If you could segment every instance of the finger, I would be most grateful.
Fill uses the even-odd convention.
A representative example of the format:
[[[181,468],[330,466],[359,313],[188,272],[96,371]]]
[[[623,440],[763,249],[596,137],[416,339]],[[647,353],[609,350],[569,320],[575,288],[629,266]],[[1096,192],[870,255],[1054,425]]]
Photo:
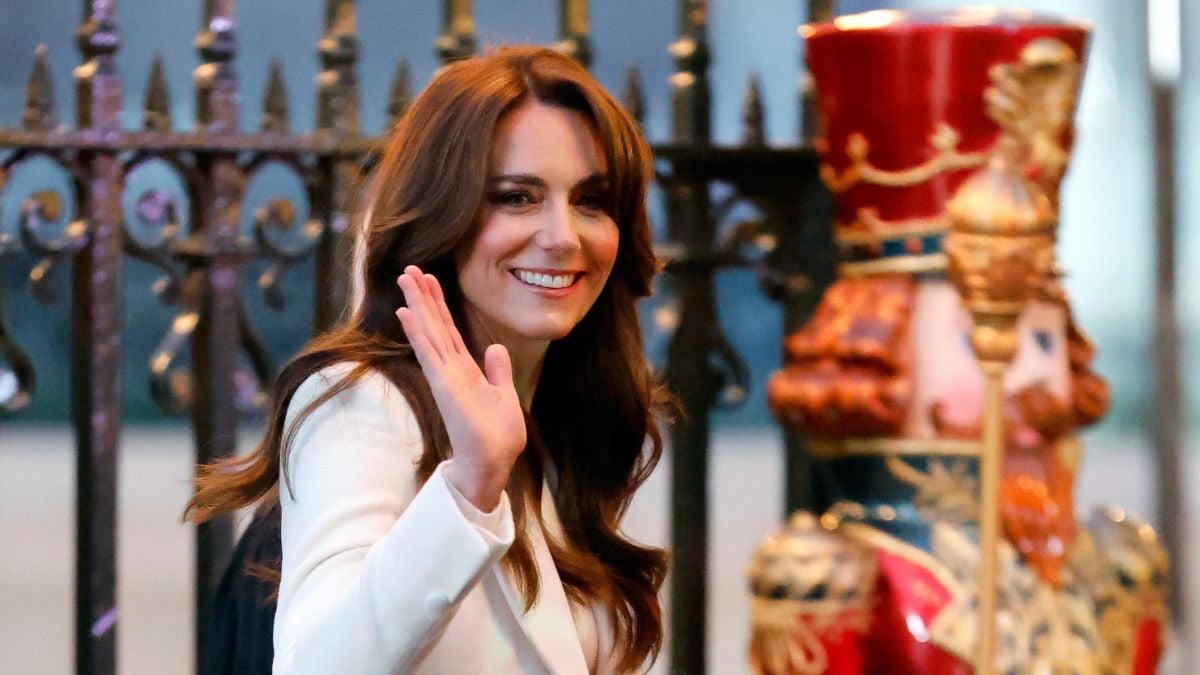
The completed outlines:
[[[442,359],[430,343],[425,334],[420,328],[411,308],[402,307],[397,309],[395,313],[400,321],[419,364],[428,379],[432,380],[434,375],[438,375]]]
[[[431,340],[446,357],[456,350],[449,328],[446,324],[444,315],[439,305],[444,304],[435,293],[431,283],[433,276],[422,272],[417,266],[409,266],[406,271],[417,283],[421,291],[421,297],[428,314],[428,319],[431,323],[427,327]]]
[[[433,274],[425,274],[434,303],[440,314],[453,347],[458,352],[464,354],[468,353],[462,336],[455,323],[446,303],[444,293],[439,282]]]
[[[432,308],[432,302],[419,280],[420,271],[411,265],[397,281],[405,297],[406,306],[412,311],[412,329],[423,334],[437,355],[444,361],[450,349],[448,339],[444,334],[444,330],[441,325],[441,318],[437,316]]]
[[[452,319],[448,320],[450,312],[445,308],[444,296],[433,275],[424,273],[416,266],[410,266],[405,270],[418,284],[422,292],[422,299],[425,307],[429,313],[429,319],[432,323],[428,328],[432,340],[447,353],[457,349],[453,339],[453,332],[457,332],[453,325]]]
[[[513,388],[512,368],[510,354],[502,344],[492,344],[486,350],[484,356],[484,367],[486,379],[494,386],[499,387]]]

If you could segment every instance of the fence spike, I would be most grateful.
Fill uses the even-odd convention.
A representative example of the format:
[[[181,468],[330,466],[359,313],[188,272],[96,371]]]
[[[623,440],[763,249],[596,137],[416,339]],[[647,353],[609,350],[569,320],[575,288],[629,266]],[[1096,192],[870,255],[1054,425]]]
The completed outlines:
[[[264,133],[276,133],[287,134],[290,129],[290,117],[287,92],[281,64],[278,58],[273,58],[270,63],[268,79],[263,101],[263,110],[260,122],[260,131]]]
[[[26,86],[23,118],[22,125],[24,129],[32,131],[49,131],[58,125],[55,113],[54,95],[50,70],[46,60],[47,48],[45,44],[39,44],[35,52],[35,59],[29,79]]]
[[[410,79],[408,64],[406,59],[400,57],[396,67],[389,91],[387,112],[389,116],[390,125],[394,126],[404,114],[411,100]]]
[[[742,144],[746,146],[760,147],[765,145],[764,120],[764,111],[760,79],[757,71],[752,71],[748,79],[742,112],[743,129],[742,138]]]
[[[205,131],[219,133],[235,131],[238,125],[238,79],[233,64],[237,49],[233,0],[205,0],[202,28],[195,41],[195,45],[201,57],[202,63],[195,71],[197,127]]]
[[[122,81],[117,68],[115,55],[121,43],[116,17],[116,0],[85,0],[83,4],[83,23],[76,29],[76,40],[83,59],[81,67],[75,69],[76,90],[75,107],[77,128],[110,133],[119,131]]]
[[[158,51],[153,60],[145,94],[143,117],[143,128],[148,131],[164,133],[170,132],[172,128],[170,97],[164,67],[162,54]]]
[[[574,59],[586,67],[590,66],[592,58],[591,46],[589,35],[588,4],[587,0],[560,0],[559,20],[559,40],[555,46],[556,50]]]
[[[636,65],[627,66],[622,95],[622,102],[627,111],[639,124],[644,125],[645,106],[644,95],[639,70]]]
[[[352,0],[326,0],[326,29],[327,33],[337,37],[356,36],[357,30],[356,8]],[[357,57],[356,53],[352,56]]]
[[[358,135],[360,131],[360,104],[358,83],[355,71],[358,55],[357,23],[355,4],[350,0],[326,0],[325,32],[317,46],[318,55],[323,68],[318,78],[317,128],[349,135]]]
[[[476,42],[472,4],[472,0],[443,0],[443,30],[436,43],[435,50],[444,65],[472,56],[476,53]]]
[[[707,0],[679,0],[680,18],[679,38],[668,48],[676,63],[676,70],[670,80],[672,90],[673,138],[676,143],[708,144],[711,140],[711,95],[708,77],[710,54],[707,38],[708,10]]]
[[[834,4],[833,0],[809,0],[808,5],[808,22],[827,22],[833,20],[834,10]]]
[[[811,146],[821,134],[820,126],[816,110],[816,100],[814,80],[802,62],[799,83],[800,106],[799,104],[801,143]],[[832,21],[834,13],[834,4],[832,0],[809,0],[808,5],[807,21],[811,23]]]

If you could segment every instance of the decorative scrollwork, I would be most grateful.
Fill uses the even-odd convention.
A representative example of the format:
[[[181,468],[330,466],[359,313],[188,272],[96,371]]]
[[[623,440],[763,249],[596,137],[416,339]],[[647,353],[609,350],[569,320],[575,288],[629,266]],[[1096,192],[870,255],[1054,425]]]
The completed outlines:
[[[199,277],[193,276],[182,288],[176,300],[180,308],[168,330],[154,351],[149,361],[150,373],[150,391],[152,399],[163,411],[172,414],[182,414],[190,408],[192,397],[192,379],[188,367],[182,363],[184,351],[188,348],[200,319],[202,291]]]
[[[190,410],[193,400],[193,377],[186,359],[186,351],[190,348],[196,330],[203,317],[204,286],[202,276],[194,274],[184,283],[178,298],[179,310],[150,359],[150,389],[152,398],[161,409],[170,414],[181,414]],[[245,362],[239,362],[232,375],[235,391],[235,408],[242,414],[257,414],[264,408],[267,398],[265,383],[269,381],[273,371],[267,351],[250,324],[240,298],[237,306],[238,316],[239,344],[245,357]]]
[[[183,413],[192,407],[194,385],[187,354],[207,306],[204,266],[215,252],[197,233],[182,239],[182,226],[175,214],[184,212],[178,201],[162,190],[143,192],[136,200],[135,214],[153,228],[151,240],[144,239],[137,244],[144,259],[148,252],[170,264],[168,245],[178,241],[174,247],[192,260],[189,275],[176,286],[179,292],[163,299],[177,304],[179,311],[150,359],[151,394],[156,403],[168,413]],[[285,271],[310,256],[323,235],[325,225],[297,207],[297,200],[307,206],[313,198],[305,189],[303,167],[263,156],[246,164],[242,169],[248,177],[245,203],[262,205],[246,210],[251,216],[243,221],[238,249],[244,262],[260,257],[270,264],[257,280],[268,306],[279,311],[286,303],[281,279]],[[236,410],[246,414],[259,413],[267,401],[266,386],[274,373],[268,352],[252,325],[243,299],[237,298],[237,320],[239,359],[232,374]],[[298,195],[291,195],[279,185],[288,182],[298,185]],[[159,265],[169,271],[169,278],[184,279],[174,266]]]
[[[190,228],[190,201],[183,167],[158,158],[134,161],[127,170],[126,187],[122,199],[125,228],[124,244],[126,253],[163,271],[164,275],[155,282],[153,291],[166,305],[175,304],[185,272],[172,258],[172,246],[186,237]]]
[[[0,410],[12,413],[28,404],[35,388],[35,376],[31,361],[23,350],[11,339],[4,324],[3,307],[0,302]]]
[[[655,252],[668,271],[701,266],[713,273],[728,268],[745,268],[755,271],[762,285],[783,283],[778,272],[771,267],[768,258],[778,245],[777,238],[758,211],[757,207],[732,186],[718,182],[718,196],[713,202],[710,214],[713,222],[719,225],[731,223],[720,228],[721,233],[711,249],[706,252],[695,252],[673,242],[658,245]],[[738,408],[748,400],[750,381],[749,366],[716,325],[706,338],[706,359],[709,371],[716,382],[714,396],[716,408],[726,410]],[[650,315],[652,327],[672,337],[682,321],[678,300],[660,290],[653,294],[657,302]],[[658,171],[658,181],[665,190],[689,190],[685,184],[664,171]],[[655,352],[652,338],[650,352]]]
[[[31,288],[36,299],[45,304],[54,303],[61,296],[54,281],[56,267],[86,244],[88,236],[87,224],[78,215],[77,182],[73,179],[78,169],[65,160],[39,154],[16,153],[8,159],[4,168],[5,203],[14,213],[15,223],[7,217],[0,218],[0,251],[13,248],[16,241],[28,253],[40,259],[29,272]]]
[[[716,408],[726,410],[738,408],[747,400],[750,380],[749,369],[745,361],[722,334],[714,334],[711,338],[708,353],[709,366],[717,376],[720,383],[716,400]]]
[[[259,277],[258,284],[269,306],[278,311],[284,307],[286,300],[280,279],[288,269],[304,260],[314,251],[324,232],[325,226],[322,221],[310,217],[308,213],[299,213],[294,201],[285,197],[275,196],[265,201],[263,205],[253,210],[253,236],[259,252],[273,262]],[[302,183],[297,176],[297,167],[278,161],[269,161],[255,167],[250,182],[252,186],[261,177],[265,180],[291,180]]]
[[[68,162],[44,155],[18,152],[8,155],[0,168],[0,203],[5,207],[0,216],[0,257],[13,255],[22,250],[39,258],[28,275],[34,297],[45,305],[57,301],[59,294],[53,280],[55,267],[87,242],[87,228],[83,221],[74,217],[77,204],[73,168]],[[24,408],[31,400],[37,382],[31,360],[10,335],[4,323],[3,306],[0,302],[0,411],[11,412]]]

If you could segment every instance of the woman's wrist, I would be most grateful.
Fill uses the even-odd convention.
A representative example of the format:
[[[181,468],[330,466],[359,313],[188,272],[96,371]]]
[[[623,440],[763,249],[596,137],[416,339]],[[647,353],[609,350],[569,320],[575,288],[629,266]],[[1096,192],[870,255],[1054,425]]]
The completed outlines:
[[[483,513],[489,513],[499,505],[500,498],[507,483],[507,472],[496,470],[482,469],[451,460],[444,469],[445,476],[459,493]]]

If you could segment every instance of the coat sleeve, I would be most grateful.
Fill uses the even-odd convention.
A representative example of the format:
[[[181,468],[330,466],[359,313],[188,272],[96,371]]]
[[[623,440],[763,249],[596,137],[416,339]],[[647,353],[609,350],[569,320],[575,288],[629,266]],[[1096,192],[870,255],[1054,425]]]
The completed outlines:
[[[444,478],[445,461],[418,487],[415,469],[423,448],[419,426],[405,397],[381,374],[373,372],[317,409],[299,427],[288,459],[291,489],[286,482],[280,484],[282,552],[281,582],[274,629],[275,659],[273,669],[276,674],[351,672],[365,674],[402,672],[436,641],[461,600],[500,559],[514,540],[513,524],[507,494],[493,513],[481,513]],[[336,366],[313,375],[297,391],[289,408],[288,420],[347,370]]]

